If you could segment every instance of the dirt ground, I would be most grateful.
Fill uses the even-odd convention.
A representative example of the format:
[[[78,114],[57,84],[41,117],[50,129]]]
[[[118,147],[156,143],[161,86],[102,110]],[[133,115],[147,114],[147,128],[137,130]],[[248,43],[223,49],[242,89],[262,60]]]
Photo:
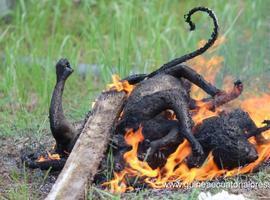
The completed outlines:
[[[58,173],[49,173],[49,175],[47,171],[42,171],[38,169],[33,170],[29,169],[22,164],[21,157],[21,151],[28,149],[35,150],[35,149],[48,150],[51,148],[54,143],[53,139],[47,131],[45,131],[43,136],[40,139],[32,136],[30,134],[20,138],[16,137],[0,137],[1,152],[0,157],[0,193],[3,198],[10,199],[16,198],[18,196],[28,196],[37,199],[35,198],[41,199],[47,195],[51,188],[57,177]]]
[[[54,143],[54,141],[49,132],[45,130],[41,138],[34,137],[30,133],[23,137],[0,137],[1,152],[0,157],[0,199],[21,199],[22,196],[25,199],[43,199],[47,195],[56,179],[58,174],[57,172],[42,171],[38,169],[32,170],[24,167],[21,161],[21,151],[27,149],[33,150],[38,149],[43,151],[50,149]],[[270,161],[266,161],[254,174],[244,175],[228,179],[234,182],[245,181],[264,182],[270,179]],[[190,194],[194,193],[194,189],[183,190],[184,189],[179,189],[157,190],[152,189],[142,192],[140,196],[146,199],[169,197],[173,198],[178,194],[189,196]],[[255,198],[257,199],[270,198],[270,188],[258,188],[230,188],[224,190],[237,194],[243,194],[247,197],[252,199]],[[132,193],[128,193],[121,196],[127,199],[132,199],[134,193],[140,193],[140,190],[136,190]],[[99,199],[103,198],[96,192],[93,193]],[[212,192],[220,191],[222,188],[209,190]],[[223,182],[224,180],[220,179],[213,182]],[[198,191],[206,191],[205,189],[201,189]]]

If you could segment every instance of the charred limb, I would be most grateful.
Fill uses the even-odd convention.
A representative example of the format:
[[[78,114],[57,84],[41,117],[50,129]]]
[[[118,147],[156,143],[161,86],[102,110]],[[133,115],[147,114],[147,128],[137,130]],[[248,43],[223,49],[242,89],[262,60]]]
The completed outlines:
[[[215,109],[216,108],[226,104],[240,96],[243,90],[243,86],[242,82],[238,80],[234,84],[234,86],[231,91],[227,92],[222,92],[217,95],[214,97],[202,99],[203,100],[198,101],[191,99],[190,98],[189,107],[191,109],[193,114],[195,114],[199,109],[203,107],[209,110],[214,111]]]
[[[263,127],[257,128],[253,130],[252,130],[246,134],[246,137],[249,138],[251,137],[260,135],[264,132],[270,129],[270,121],[268,120],[266,120],[262,123],[267,124]]]
[[[60,59],[56,65],[56,72],[57,80],[53,93],[50,106],[49,113],[50,125],[51,131],[56,141],[56,151],[60,153],[62,153],[65,151],[70,152],[74,144],[75,144],[77,133],[76,129],[73,127],[71,123],[69,123],[64,114],[62,104],[62,97],[66,80],[72,74],[73,70],[70,66],[69,62],[65,59]]]
[[[110,136],[114,129],[114,125],[120,114],[125,98],[125,92],[117,92],[111,91],[102,93],[97,100],[95,105],[72,151],[65,165],[51,191],[46,199],[78,199],[83,196],[88,184],[91,184],[106,150]]]
[[[236,167],[243,166],[256,160],[258,156],[255,147],[248,141],[248,137],[251,137],[250,133],[260,134],[270,128],[269,124],[258,129],[248,114],[239,108],[228,113],[222,113],[218,116],[206,119],[199,125],[194,128],[194,135],[203,148],[204,156],[198,157],[192,155],[187,159],[189,167],[201,166],[211,151],[213,153],[214,159],[219,168],[231,169]],[[159,116],[144,123],[143,126],[142,132],[145,138],[145,140],[139,145],[138,156],[140,160],[144,160],[148,155],[147,160],[148,164],[154,169],[158,167],[162,167],[165,163],[170,154],[174,152],[178,146],[183,140],[183,136],[176,134],[170,134],[170,130],[174,130],[177,124],[176,120],[169,120],[163,115],[159,115]],[[124,168],[125,164],[121,157],[124,153],[130,149],[126,148],[127,149],[120,154],[118,153],[115,165],[119,166],[117,171]],[[181,127],[178,127],[177,131],[181,132]],[[118,152],[122,151],[120,147],[117,151]],[[147,155],[149,148],[151,153]]]

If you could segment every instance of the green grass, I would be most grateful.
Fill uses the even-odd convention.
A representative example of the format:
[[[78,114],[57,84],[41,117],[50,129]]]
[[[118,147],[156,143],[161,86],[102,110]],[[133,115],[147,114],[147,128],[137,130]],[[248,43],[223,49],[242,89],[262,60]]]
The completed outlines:
[[[30,198],[30,190],[28,184],[28,180],[29,178],[24,168],[22,173],[18,173],[17,171],[12,171],[11,176],[10,176],[14,184],[12,188],[7,192],[8,199],[25,199],[25,200]]]
[[[153,192],[152,190],[146,190],[148,189],[138,191],[136,192],[121,194],[123,195],[117,194],[112,194],[106,191],[99,189],[95,187],[91,187],[88,193],[88,199],[91,200],[97,199],[101,199],[108,200],[106,199],[117,200],[123,199],[130,200],[142,200],[146,199],[157,200],[165,200],[169,199],[174,200],[197,200],[200,192],[198,189],[192,189],[189,194],[187,193],[183,193],[183,191],[175,191],[173,192],[169,191],[166,193],[162,193],[162,191],[157,191]]]
[[[219,75],[220,80],[226,73],[245,80],[250,76],[258,75],[269,69],[269,61],[268,57],[270,44],[268,39],[270,30],[268,9],[270,5],[270,1],[258,0],[251,0],[234,2],[209,0],[199,3],[195,1],[135,1],[127,1],[85,0],[80,4],[76,5],[69,0],[53,1],[19,0],[16,5],[10,23],[0,22],[0,112],[0,135],[19,134],[24,129],[38,130],[42,127],[49,127],[47,118],[49,102],[55,80],[54,67],[57,60],[62,57],[68,58],[76,71],[68,82],[65,93],[65,109],[70,118],[74,120],[83,118],[95,96],[101,91],[109,81],[112,73],[117,73],[123,76],[137,72],[150,72],[169,60],[195,49],[199,40],[208,38],[213,25],[207,17],[199,14],[195,17],[197,28],[196,32],[190,33],[187,26],[184,22],[183,15],[195,6],[202,5],[212,8],[218,17],[222,35],[226,34],[227,42],[219,48],[219,52],[225,59],[223,70]],[[92,73],[88,74],[85,81],[79,76],[77,67],[78,63],[97,64],[100,71],[98,76]]]

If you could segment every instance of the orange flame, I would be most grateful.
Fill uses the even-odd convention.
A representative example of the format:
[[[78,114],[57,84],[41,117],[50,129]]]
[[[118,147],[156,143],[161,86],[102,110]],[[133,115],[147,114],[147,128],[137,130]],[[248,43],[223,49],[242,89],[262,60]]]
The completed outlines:
[[[61,159],[59,154],[51,154],[51,153],[47,151],[47,155],[45,156],[42,155],[38,157],[40,158],[37,159],[37,162],[42,162],[50,160],[60,160]]]
[[[256,143],[253,137],[249,140],[256,147],[258,154],[258,159],[255,161],[243,167],[230,170],[219,169],[215,163],[212,154],[210,153],[204,163],[200,168],[189,168],[186,163],[186,158],[191,154],[191,148],[189,144],[186,140],[178,146],[177,150],[172,154],[169,157],[164,167],[153,170],[145,161],[140,161],[137,156],[138,145],[143,139],[143,135],[140,128],[138,131],[134,132],[130,130],[125,134],[125,139],[128,144],[132,146],[132,149],[123,155],[127,165],[124,170],[118,173],[114,173],[114,179],[104,184],[110,187],[112,192],[122,193],[133,189],[132,187],[128,187],[126,179],[128,177],[139,177],[146,183],[153,188],[163,188],[170,182],[180,181],[184,184],[189,184],[195,181],[204,181],[213,179],[221,176],[228,177],[251,172],[259,165],[270,157],[270,143],[261,145]],[[270,119],[270,95],[264,94],[259,97],[250,97],[244,96],[246,100],[240,101],[235,101],[232,105],[230,102],[230,108],[237,106],[248,112],[256,124],[258,126],[262,126],[261,122],[266,119]],[[199,56],[189,62],[196,71],[204,76],[209,82],[214,83],[217,75],[222,66],[223,58],[219,56],[214,56],[208,59],[204,56]],[[218,114],[223,109],[219,109],[214,112],[209,111],[208,105],[200,101],[197,102],[198,109],[193,117],[195,124],[201,123],[202,120]],[[113,84],[110,84],[110,87],[114,87],[118,91],[124,90],[129,93],[135,88],[121,82],[119,77],[113,77]],[[194,99],[198,100],[204,98],[205,94],[197,87],[193,86],[191,94]],[[209,51],[211,53],[215,51],[218,47],[221,44],[225,41],[225,37],[221,37]],[[228,76],[224,78],[225,88],[227,87],[227,83],[232,82],[232,78]],[[270,131],[268,131],[263,134],[265,138],[270,138]],[[199,45],[204,45],[201,41]]]
[[[112,74],[112,79],[113,83],[109,84],[108,83],[108,88],[111,90],[115,90],[119,92],[122,91],[126,92],[129,95],[134,88],[134,86],[130,84],[126,80],[122,81],[119,76],[114,74],[113,76]]]

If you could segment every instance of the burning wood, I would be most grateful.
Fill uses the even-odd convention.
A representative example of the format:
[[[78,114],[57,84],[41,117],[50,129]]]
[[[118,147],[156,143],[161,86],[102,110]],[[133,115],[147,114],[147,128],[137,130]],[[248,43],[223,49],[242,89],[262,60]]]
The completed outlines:
[[[48,196],[46,199],[78,199],[83,196],[87,187],[93,180],[93,178],[97,171],[100,163],[103,157],[112,131],[117,117],[120,113],[125,96],[124,92],[104,92],[99,97],[80,135],[62,171]]]

